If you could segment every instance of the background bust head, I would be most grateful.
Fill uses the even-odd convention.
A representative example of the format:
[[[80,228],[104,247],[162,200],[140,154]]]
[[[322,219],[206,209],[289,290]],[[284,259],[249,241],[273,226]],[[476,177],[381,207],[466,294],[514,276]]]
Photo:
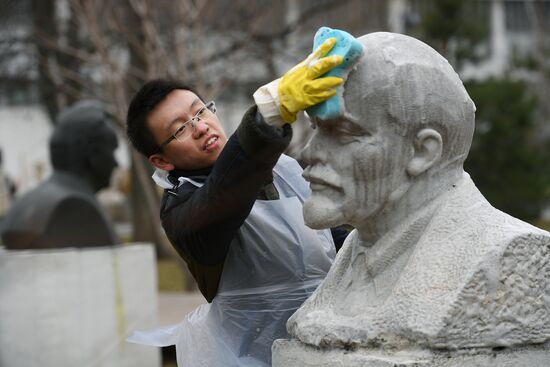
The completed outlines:
[[[116,134],[109,123],[110,119],[100,102],[91,100],[87,100],[78,102],[59,113],[54,131],[50,139],[50,153],[52,165],[55,171],[61,171],[75,175],[89,182],[93,189],[97,191],[108,186],[113,169],[117,166],[114,151],[118,145]]]
[[[349,76],[344,91],[346,115],[332,121],[317,121],[318,128],[304,155],[306,162],[310,164],[304,175],[312,182],[312,197],[304,207],[306,222],[313,227],[324,227],[347,223],[357,227],[379,219],[384,221],[398,212],[404,216],[420,207],[440,192],[442,187],[459,179],[462,174],[462,166],[470,147],[474,129],[474,106],[457,75],[445,59],[429,46],[411,37],[388,33],[372,33],[358,39],[364,46],[364,55]]]

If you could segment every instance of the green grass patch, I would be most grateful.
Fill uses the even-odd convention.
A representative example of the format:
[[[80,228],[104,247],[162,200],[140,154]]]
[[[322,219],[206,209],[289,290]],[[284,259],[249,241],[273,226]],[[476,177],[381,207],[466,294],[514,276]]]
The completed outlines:
[[[547,231],[550,231],[550,221],[548,220],[540,220],[536,221],[532,224],[538,227]]]
[[[180,266],[176,261],[169,259],[163,259],[157,261],[158,287],[159,291],[176,292],[185,290],[185,285],[184,276],[182,270]]]

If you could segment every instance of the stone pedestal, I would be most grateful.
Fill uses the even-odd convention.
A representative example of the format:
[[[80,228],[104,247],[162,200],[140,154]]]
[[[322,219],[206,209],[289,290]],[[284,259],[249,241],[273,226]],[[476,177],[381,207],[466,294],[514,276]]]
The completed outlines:
[[[159,349],[126,343],[125,338],[133,329],[154,327],[157,317],[157,290],[154,248],[148,244],[134,244],[117,247],[82,249],[6,251],[0,251],[0,366],[19,367],[89,367],[160,366]]]
[[[272,347],[273,357],[273,367],[376,367],[548,367],[550,363],[550,344],[533,345],[526,347],[517,347],[508,349],[474,348],[462,351],[436,352],[424,350],[404,350],[392,353],[374,349],[361,348],[351,351],[340,349],[323,349],[310,346],[294,340],[281,340],[276,340]]]

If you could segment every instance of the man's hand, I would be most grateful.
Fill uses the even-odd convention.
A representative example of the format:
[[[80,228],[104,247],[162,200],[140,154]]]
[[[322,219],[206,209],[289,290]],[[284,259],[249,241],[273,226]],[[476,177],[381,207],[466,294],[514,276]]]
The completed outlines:
[[[281,116],[286,123],[293,123],[296,119],[296,114],[300,111],[324,101],[336,94],[336,87],[343,83],[343,79],[338,77],[319,77],[333,68],[341,64],[343,60],[341,56],[337,55],[328,57],[323,57],[332,49],[336,42],[336,38],[329,38],[323,43],[311,54],[303,61],[288,71],[281,79],[278,86],[278,91],[280,103],[279,110]]]

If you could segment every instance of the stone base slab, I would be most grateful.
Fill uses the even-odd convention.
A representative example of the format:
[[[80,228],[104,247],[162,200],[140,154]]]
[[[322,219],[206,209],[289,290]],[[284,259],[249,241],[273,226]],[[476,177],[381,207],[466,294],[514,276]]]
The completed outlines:
[[[496,350],[489,348],[476,348],[463,351],[444,352],[424,350],[413,350],[388,353],[378,349],[368,349],[364,348],[351,351],[340,349],[321,349],[307,345],[295,340],[288,340],[280,339],[275,341],[272,348],[273,360],[272,367],[281,367],[363,367],[497,367],[550,367],[550,343]]]

